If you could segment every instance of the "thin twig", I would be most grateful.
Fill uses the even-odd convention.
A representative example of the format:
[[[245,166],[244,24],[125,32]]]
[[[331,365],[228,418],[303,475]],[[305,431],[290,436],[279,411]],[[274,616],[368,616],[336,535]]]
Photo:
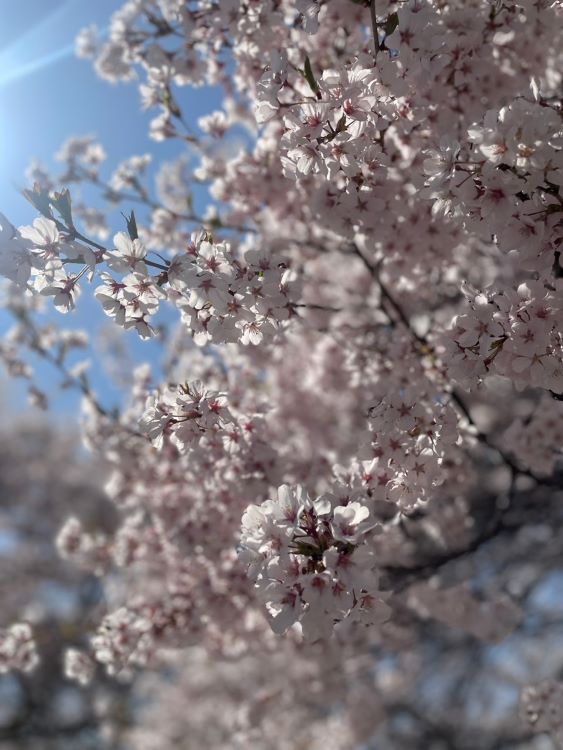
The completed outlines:
[[[193,212],[189,213],[183,213],[175,211],[159,203],[153,199],[143,190],[137,194],[133,193],[126,193],[122,191],[113,189],[109,184],[104,182],[98,176],[90,174],[86,169],[81,169],[81,174],[82,178],[104,191],[105,195],[110,199],[114,197],[121,202],[134,202],[144,205],[153,210],[163,210],[176,220],[188,222],[201,225],[201,226],[213,228],[213,220],[207,220]],[[220,225],[215,228],[244,233],[255,233],[258,231],[254,227],[242,226],[231,224],[225,224],[219,219]]]
[[[29,337],[29,348],[38,356],[43,359],[56,369],[64,376],[65,383],[81,392],[100,416],[110,419],[119,424],[120,428],[132,435],[146,440],[146,435],[120,423],[116,413],[105,408],[98,400],[85,380],[72,374],[67,368],[62,360],[41,344],[40,335],[27,311],[23,309],[15,310],[8,308],[9,312],[24,326]]]
[[[380,50],[379,36],[378,25],[376,14],[376,0],[370,0],[370,13],[374,43],[374,59],[376,64],[378,54]]]
[[[491,442],[490,438],[478,428],[472,417],[468,407],[459,392],[452,388],[450,394],[452,400],[474,430],[477,440],[496,452],[506,465],[514,472],[521,475],[527,476],[539,484],[550,485],[557,485],[557,479],[539,477],[531,471],[520,466],[498,446]],[[364,265],[378,285],[380,289],[382,297],[392,309],[411,337],[424,349],[432,349],[426,337],[418,334],[412,327],[406,314],[382,281],[378,272],[378,268],[370,263],[355,243],[352,243],[352,251],[360,258]]]

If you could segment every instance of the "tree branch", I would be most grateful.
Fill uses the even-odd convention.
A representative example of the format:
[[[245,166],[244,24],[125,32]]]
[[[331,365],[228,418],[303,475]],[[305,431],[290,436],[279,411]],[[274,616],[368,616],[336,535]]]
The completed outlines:
[[[538,477],[535,473],[520,466],[507,454],[490,440],[489,436],[482,432],[477,426],[472,417],[468,407],[459,392],[452,388],[449,392],[453,401],[475,431],[475,435],[478,441],[497,453],[504,463],[515,473],[529,477],[539,484],[558,486],[558,478]],[[409,319],[386,286],[382,281],[378,272],[378,267],[372,264],[362,253],[356,243],[351,243],[353,254],[357,255],[380,288],[381,296],[391,308],[399,320],[404,326],[411,337],[421,348],[432,349],[426,337],[418,334],[412,327]]]
[[[376,14],[376,0],[370,0],[370,15],[371,19],[372,31],[374,43],[374,65],[375,65],[380,48],[379,38],[378,25]]]

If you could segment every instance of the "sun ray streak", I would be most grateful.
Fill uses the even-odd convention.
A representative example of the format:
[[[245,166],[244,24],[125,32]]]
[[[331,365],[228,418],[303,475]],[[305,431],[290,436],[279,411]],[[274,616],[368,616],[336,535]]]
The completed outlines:
[[[67,19],[75,14],[77,0],[67,0],[56,7],[46,16],[13,41],[10,45],[0,51],[0,89],[10,84],[73,55],[74,50],[74,40],[69,42],[68,37],[61,39],[60,29],[68,28]],[[105,36],[105,30],[100,33],[100,37]],[[49,44],[46,40],[50,40],[50,50]]]
[[[22,78],[72,55],[74,50],[74,42],[60,49],[58,49],[6,71],[4,74],[0,73],[0,87],[4,86]]]

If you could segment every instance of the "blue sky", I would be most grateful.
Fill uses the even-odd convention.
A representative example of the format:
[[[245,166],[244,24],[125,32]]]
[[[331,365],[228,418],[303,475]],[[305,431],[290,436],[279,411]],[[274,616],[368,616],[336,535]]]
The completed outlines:
[[[136,84],[110,84],[97,78],[90,62],[76,59],[73,53],[75,36],[80,29],[94,22],[101,29],[107,27],[109,16],[123,4],[118,0],[0,0],[0,160],[0,208],[16,224],[29,222],[28,204],[18,195],[16,187],[23,184],[24,171],[33,156],[39,157],[46,165],[54,165],[52,156],[69,135],[96,134],[107,149],[109,165],[130,155],[152,151],[158,160],[169,158],[179,152],[177,143],[156,144],[146,137],[151,114],[140,110]],[[211,91],[183,89],[180,96],[189,118],[193,120],[218,105],[218,101]]]
[[[29,221],[28,206],[17,193],[16,186],[22,184],[25,168],[35,155],[47,164],[52,164],[52,156],[68,135],[96,132],[106,141],[113,158],[127,148],[143,148],[143,129],[137,116],[129,129],[114,127],[115,119],[132,121],[138,98],[134,87],[111,87],[98,80],[88,62],[75,59],[73,55],[73,42],[77,32],[84,26],[93,22],[104,28],[111,13],[119,7],[117,0],[23,0],[0,0],[0,15],[2,22],[0,29],[0,206],[16,225]]]
[[[57,174],[60,168],[52,157],[68,136],[93,134],[99,138],[108,154],[106,178],[119,160],[135,154],[152,153],[156,164],[172,158],[182,151],[177,142],[155,143],[147,135],[151,114],[141,111],[136,83],[112,85],[97,78],[91,63],[74,57],[74,38],[81,28],[95,22],[101,30],[107,27],[109,18],[123,3],[117,0],[0,0],[0,174],[0,210],[16,225],[31,224],[36,215],[17,190],[24,185],[24,173],[32,158],[36,157]],[[61,316],[54,312],[51,317],[60,326],[87,328],[94,332],[109,321],[89,298],[91,290],[85,287],[77,315]],[[215,91],[183,89],[178,97],[190,122],[218,107],[219,99]],[[156,347],[138,341],[134,333],[126,335],[135,361],[154,360],[158,356]],[[94,366],[91,376],[102,399],[111,405],[119,401],[119,394]],[[66,391],[55,400],[55,410],[63,414],[74,410],[78,402],[77,397]],[[25,391],[17,385],[10,385],[9,399],[19,410],[25,403]],[[40,368],[40,374],[47,391],[58,380],[48,368]],[[11,320],[0,310],[0,333],[4,334]],[[196,205],[203,197],[195,191]],[[0,388],[5,391],[8,386],[0,380]],[[125,228],[115,224],[114,230]]]

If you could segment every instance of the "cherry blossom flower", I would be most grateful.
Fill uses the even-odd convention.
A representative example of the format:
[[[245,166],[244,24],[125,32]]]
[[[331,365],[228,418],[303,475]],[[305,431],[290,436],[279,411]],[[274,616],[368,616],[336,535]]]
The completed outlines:
[[[6,277],[20,286],[25,286],[30,276],[32,263],[32,257],[28,245],[15,229],[4,215],[0,213],[0,275]]]

